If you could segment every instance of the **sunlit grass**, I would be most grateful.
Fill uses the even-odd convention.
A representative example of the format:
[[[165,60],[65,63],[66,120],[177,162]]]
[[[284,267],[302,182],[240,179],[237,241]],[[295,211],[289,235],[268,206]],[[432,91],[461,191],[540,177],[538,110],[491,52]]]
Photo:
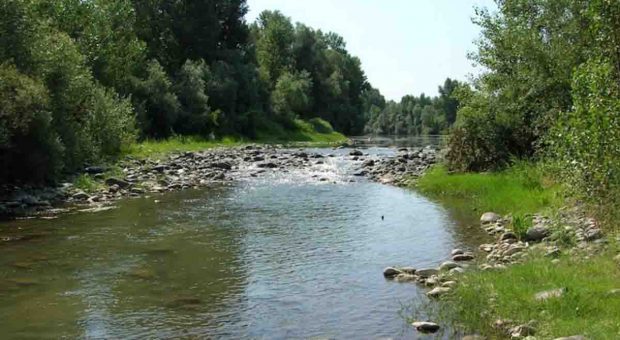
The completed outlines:
[[[502,214],[522,215],[539,212],[547,208],[563,205],[560,186],[548,181],[537,166],[525,163],[519,163],[510,168],[499,172],[479,173],[449,173],[445,167],[441,165],[434,167],[417,181],[416,186],[421,192],[439,200],[444,200],[453,205],[465,208],[473,212],[492,211]]]
[[[537,321],[537,338],[546,339],[581,334],[590,339],[620,339],[620,294],[609,294],[611,290],[620,288],[620,265],[613,260],[614,252],[610,252],[586,260],[581,257],[563,256],[557,264],[553,264],[550,258],[539,256],[524,264],[516,265],[502,271],[490,271],[470,272],[463,276],[460,284],[453,293],[441,301],[439,309],[440,317],[448,322],[453,321],[469,331],[501,337],[497,330],[493,329],[492,325],[496,318],[513,320],[518,323],[526,323],[533,319]],[[565,288],[566,292],[562,297],[539,301],[534,298],[535,294],[542,291],[559,288]]]

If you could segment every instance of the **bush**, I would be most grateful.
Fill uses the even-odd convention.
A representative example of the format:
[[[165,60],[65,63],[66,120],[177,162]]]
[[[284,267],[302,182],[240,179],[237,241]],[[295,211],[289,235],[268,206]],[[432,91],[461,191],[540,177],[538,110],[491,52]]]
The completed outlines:
[[[312,125],[314,131],[321,133],[326,134],[334,132],[333,128],[330,123],[320,118],[313,118],[308,120],[308,123]]]
[[[301,113],[309,109],[311,104],[310,91],[312,87],[312,81],[308,72],[304,71],[296,74],[287,72],[283,73],[277,80],[274,91],[272,93],[272,104],[274,112],[281,118],[287,120],[291,120],[297,117]]]
[[[62,166],[62,154],[63,148],[56,134],[51,126],[51,115],[48,109],[49,101],[48,95],[42,83],[20,73],[11,65],[5,64],[0,66],[0,106],[2,110],[0,114],[0,165],[0,182],[18,181],[23,180],[39,181],[53,178],[60,170]]]
[[[548,138],[550,158],[556,161],[560,175],[579,192],[584,194],[588,197],[609,205],[619,201],[620,185],[620,88],[617,75],[612,64],[605,60],[591,60],[575,70],[573,82],[573,94],[574,106],[573,110],[563,112],[553,128]]]

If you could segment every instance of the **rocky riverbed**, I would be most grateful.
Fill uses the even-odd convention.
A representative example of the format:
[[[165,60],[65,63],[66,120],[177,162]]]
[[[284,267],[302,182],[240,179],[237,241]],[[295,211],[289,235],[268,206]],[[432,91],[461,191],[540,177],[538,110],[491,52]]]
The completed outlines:
[[[101,166],[89,166],[82,171],[96,181],[96,188],[89,191],[82,190],[70,182],[64,182],[57,186],[40,188],[9,186],[2,188],[3,193],[0,197],[0,217],[33,217],[52,218],[62,212],[79,210],[84,211],[99,211],[113,208],[113,202],[125,197],[138,197],[151,194],[201,187],[238,180],[242,178],[263,176],[268,173],[278,171],[283,172],[306,168],[326,162],[327,158],[343,157],[353,162],[355,171],[352,175],[387,184],[402,185],[407,179],[418,176],[436,162],[437,150],[431,147],[417,148],[401,148],[392,156],[370,156],[362,149],[351,149],[346,152],[322,153],[276,146],[249,145],[242,147],[209,149],[204,151],[175,153],[161,159],[139,159],[128,157],[111,167]],[[317,177],[316,181],[326,181],[329,179]]]

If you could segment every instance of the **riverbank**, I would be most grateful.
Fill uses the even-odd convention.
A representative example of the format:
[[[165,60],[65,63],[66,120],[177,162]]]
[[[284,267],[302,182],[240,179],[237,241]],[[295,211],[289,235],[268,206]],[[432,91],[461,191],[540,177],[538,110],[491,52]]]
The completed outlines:
[[[440,166],[428,172],[415,185],[418,190],[467,214],[481,216],[480,227],[495,238],[495,242],[480,245],[479,249],[471,250],[472,262],[457,276],[450,270],[449,275],[437,275],[428,296],[438,298],[413,316],[430,315],[439,326],[455,330],[461,335],[474,334],[480,338],[523,338],[552,339],[573,336],[569,339],[617,339],[620,335],[620,272],[619,239],[612,232],[605,234],[601,225],[588,214],[584,206],[567,199],[560,186],[548,180],[535,165],[522,164],[502,172],[482,174],[450,174]],[[457,268],[458,263],[441,265]]]
[[[61,183],[57,186],[40,188],[16,187],[0,203],[0,212],[6,217],[30,217],[53,218],[61,213],[72,211],[96,212],[115,208],[113,202],[123,199],[192,188],[198,188],[235,181],[246,178],[264,176],[272,172],[286,172],[323,164],[330,158],[347,157],[355,164],[355,177],[364,177],[384,183],[400,183],[403,179],[420,175],[436,161],[436,151],[432,148],[402,148],[392,156],[370,156],[362,150],[352,149],[340,155],[306,151],[310,147],[326,146],[324,142],[285,145],[271,144],[239,144],[231,140],[223,147],[215,143],[207,144],[190,141],[186,143],[171,141],[161,145],[148,142],[147,146],[154,145],[145,156],[146,145],[141,152],[128,155],[112,165],[93,166],[87,167],[71,181]],[[200,151],[180,151],[194,149],[199,146],[209,147]],[[334,150],[347,148],[347,144],[330,147]],[[324,182],[330,179],[317,177],[316,181]]]

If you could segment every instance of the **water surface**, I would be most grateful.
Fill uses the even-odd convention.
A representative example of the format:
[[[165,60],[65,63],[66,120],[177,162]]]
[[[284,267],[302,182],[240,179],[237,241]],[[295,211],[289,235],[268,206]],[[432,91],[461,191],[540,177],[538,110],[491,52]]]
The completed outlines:
[[[399,315],[400,307],[423,297],[424,289],[413,285],[386,281],[380,272],[388,265],[437,266],[456,247],[475,247],[477,235],[453,220],[444,208],[412,191],[374,183],[352,176],[356,165],[345,155],[349,150],[313,149],[326,154],[338,154],[309,169],[270,173],[264,176],[199,190],[190,190],[116,202],[117,209],[100,212],[65,215],[53,220],[23,220],[0,224],[0,313],[0,328],[6,338],[50,338],[69,337],[106,338],[155,338],[186,337],[209,338],[334,338],[341,339],[410,338],[416,335]],[[391,154],[394,149],[370,148],[372,154]]]

